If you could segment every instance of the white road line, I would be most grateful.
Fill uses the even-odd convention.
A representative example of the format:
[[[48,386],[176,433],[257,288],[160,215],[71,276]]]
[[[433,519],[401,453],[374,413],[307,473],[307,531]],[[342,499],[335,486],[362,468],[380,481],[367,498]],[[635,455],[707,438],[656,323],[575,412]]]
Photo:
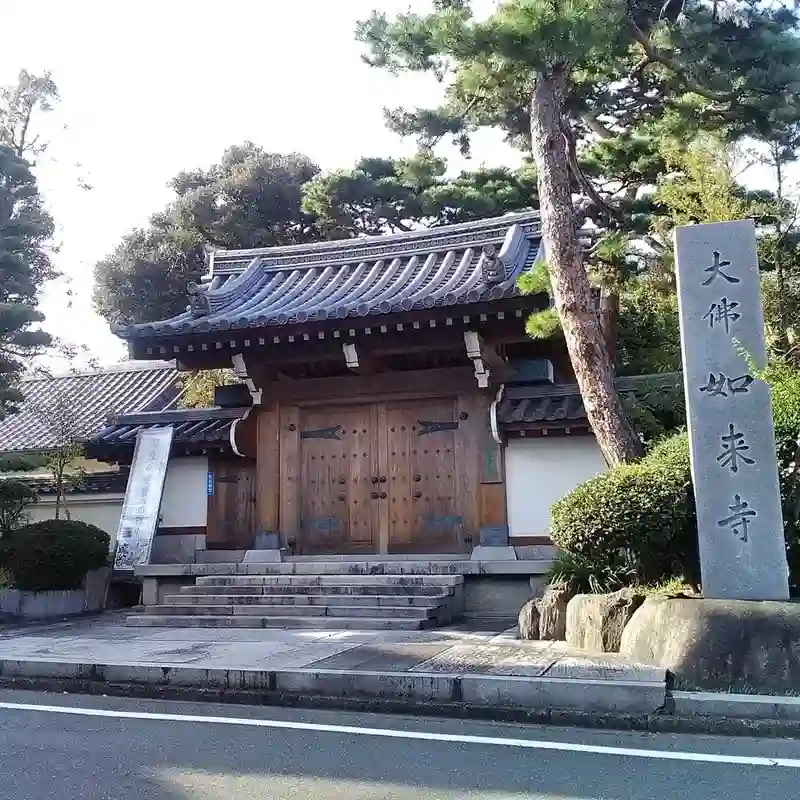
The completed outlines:
[[[733,755],[693,752],[643,749],[579,744],[579,743],[438,733],[306,723],[289,721],[252,719],[246,718],[124,711],[74,707],[0,702],[0,710],[37,712],[90,717],[241,726],[258,728],[291,730],[388,738],[520,748],[652,759],[800,769],[800,759]]]

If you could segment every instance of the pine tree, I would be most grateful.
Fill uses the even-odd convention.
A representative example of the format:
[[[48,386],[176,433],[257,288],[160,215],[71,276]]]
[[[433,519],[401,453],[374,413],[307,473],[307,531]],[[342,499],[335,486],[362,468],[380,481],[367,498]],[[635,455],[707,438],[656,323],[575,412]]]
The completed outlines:
[[[589,420],[608,463],[614,464],[637,457],[642,449],[614,387],[612,360],[606,346],[576,228],[588,217],[623,229],[634,221],[640,193],[636,180],[601,190],[579,163],[587,142],[603,143],[608,161],[642,172],[639,181],[650,181],[660,162],[653,144],[658,130],[713,124],[726,127],[733,135],[765,128],[776,105],[796,105],[800,77],[800,44],[794,34],[798,19],[790,9],[753,0],[678,0],[663,5],[652,0],[504,0],[487,19],[475,19],[466,0],[436,0],[432,14],[402,14],[392,20],[378,11],[358,26],[357,37],[369,47],[368,63],[392,70],[427,71],[446,83],[446,101],[439,110],[388,110],[388,123],[401,134],[417,134],[428,148],[449,134],[468,153],[471,133],[483,126],[501,127],[509,141],[531,153],[537,170],[539,203],[549,277],[555,304]],[[640,157],[620,160],[625,150]]]
[[[37,309],[37,293],[41,284],[50,274],[50,263],[43,246],[53,233],[53,222],[44,209],[35,180],[26,161],[16,155],[10,147],[0,143],[0,419],[14,410],[22,398],[15,387],[20,373],[25,365],[24,361],[49,344],[51,338],[36,325],[44,319]]]

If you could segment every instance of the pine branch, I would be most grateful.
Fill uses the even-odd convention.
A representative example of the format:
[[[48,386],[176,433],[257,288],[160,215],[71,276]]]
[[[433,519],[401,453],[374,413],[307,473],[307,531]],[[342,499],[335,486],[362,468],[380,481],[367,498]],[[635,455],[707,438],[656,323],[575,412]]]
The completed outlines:
[[[617,219],[621,219],[621,211],[607,202],[599,193],[580,167],[577,154],[577,145],[575,137],[568,120],[562,117],[561,124],[562,131],[567,147],[567,153],[570,169],[574,177],[585,193],[598,207],[605,210],[608,214]]]
[[[633,20],[629,19],[628,24],[632,36],[643,50],[643,58],[634,69],[634,74],[642,75],[647,66],[658,63],[666,67],[674,73],[683,83],[687,90],[715,102],[725,103],[731,102],[737,98],[739,93],[735,91],[722,93],[714,91],[700,85],[690,78],[685,68],[668,54],[658,49],[648,37]]]

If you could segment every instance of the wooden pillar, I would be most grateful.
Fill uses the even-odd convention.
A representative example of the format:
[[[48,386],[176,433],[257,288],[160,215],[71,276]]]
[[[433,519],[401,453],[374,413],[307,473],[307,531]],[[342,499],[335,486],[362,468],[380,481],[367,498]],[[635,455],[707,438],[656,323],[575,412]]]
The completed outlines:
[[[493,439],[489,417],[491,398],[481,410],[481,423],[479,453],[479,492],[480,498],[479,529],[488,526],[498,526],[507,524],[507,511],[504,460],[504,448]]]
[[[279,532],[280,482],[279,470],[280,456],[279,416],[279,407],[274,403],[271,408],[258,408],[257,425],[257,514],[258,526],[261,531],[272,532]]]
[[[279,527],[283,544],[287,545],[292,540],[297,541],[300,533],[300,444],[299,433],[300,414],[298,406],[281,406],[279,410],[279,436],[280,440],[279,455]]]

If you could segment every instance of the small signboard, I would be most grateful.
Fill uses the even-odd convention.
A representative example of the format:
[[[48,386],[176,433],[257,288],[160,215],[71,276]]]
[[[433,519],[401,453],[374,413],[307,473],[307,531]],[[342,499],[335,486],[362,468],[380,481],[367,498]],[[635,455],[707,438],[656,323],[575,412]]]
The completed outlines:
[[[161,502],[173,433],[173,426],[142,430],[138,434],[117,535],[117,544],[113,569],[132,572],[135,566],[149,563],[153,539],[158,523]]]
[[[207,476],[207,495],[211,497],[214,493],[214,476],[212,471],[208,471]]]

